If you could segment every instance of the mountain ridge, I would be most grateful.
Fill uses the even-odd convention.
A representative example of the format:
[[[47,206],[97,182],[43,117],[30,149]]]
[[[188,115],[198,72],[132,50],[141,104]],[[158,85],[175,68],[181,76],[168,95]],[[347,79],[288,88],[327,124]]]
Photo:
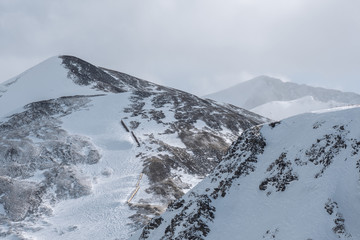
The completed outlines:
[[[145,228],[137,232],[131,239],[217,239],[221,238],[258,239],[359,239],[360,235],[358,220],[360,209],[357,203],[360,198],[359,191],[360,162],[359,157],[360,143],[358,126],[360,113],[359,106],[341,110],[318,114],[313,113],[301,115],[246,130],[232,145],[223,159],[213,172],[184,196],[171,204],[164,214],[151,220]]]
[[[269,120],[260,116],[234,106],[223,106],[214,101],[201,99],[191,94],[162,86],[116,71],[97,67],[81,59],[71,56],[59,56],[47,60],[9,81],[1,85],[0,110],[0,162],[2,166],[0,176],[0,236],[10,239],[55,239],[126,238],[135,230],[144,225],[148,220],[164,211],[168,203],[180,197],[212,170],[233,140],[245,129]]]

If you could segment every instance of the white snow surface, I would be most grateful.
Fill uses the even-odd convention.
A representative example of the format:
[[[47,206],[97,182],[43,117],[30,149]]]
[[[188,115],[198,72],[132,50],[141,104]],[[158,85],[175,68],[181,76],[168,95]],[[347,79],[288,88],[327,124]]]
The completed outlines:
[[[207,195],[211,200],[211,204],[215,209],[215,216],[212,222],[201,216],[211,231],[204,239],[238,239],[257,240],[261,239],[288,240],[297,240],[312,239],[325,240],[347,239],[356,240],[360,239],[360,167],[359,152],[353,149],[359,149],[360,141],[360,107],[323,113],[309,113],[286,119],[276,126],[265,125],[260,129],[260,133],[266,143],[263,153],[258,155],[254,171],[240,176],[233,181],[226,195],[215,199],[209,196],[218,186],[220,181],[232,177],[237,166],[241,165],[249,152],[241,151],[233,145],[235,152],[234,157],[227,155],[217,168],[218,170],[208,176],[182,198],[185,202],[182,206],[196,200],[196,196]],[[274,186],[269,185],[265,191],[258,189],[261,182],[278,170],[269,170],[271,164],[275,162],[283,152],[287,154],[285,160],[289,162],[292,171],[299,178],[287,184],[285,191],[277,191]],[[161,217],[163,221],[155,230],[151,230],[148,239],[169,239],[165,235],[166,228],[171,225],[175,228],[173,239],[187,229],[185,225],[187,220],[181,221],[177,220],[183,210],[189,213],[196,213],[200,207],[193,203],[187,211],[182,208],[165,212]],[[346,146],[337,146],[333,149],[326,147],[325,152],[328,156],[335,155],[330,164],[320,176],[316,177],[323,167],[321,163],[317,165],[311,162],[306,154],[311,147],[317,144],[322,144],[324,139],[332,139],[332,135],[335,139],[340,138],[345,141]],[[324,208],[328,202],[337,203],[331,214]],[[212,180],[223,170],[228,168],[228,172],[220,173],[220,180]],[[131,239],[138,239],[143,231],[138,231]],[[343,224],[343,230],[336,230],[336,226]],[[336,153],[338,147],[340,151]]]
[[[238,84],[227,89],[204,96],[206,98],[213,99],[220,102],[229,103],[239,107],[244,108],[263,116],[275,120],[279,120],[302,113],[331,108],[336,107],[360,104],[360,95],[355,93],[347,93],[336,90],[327,89],[315,87],[288,82],[284,82],[278,79],[265,76],[260,76],[255,78]]]

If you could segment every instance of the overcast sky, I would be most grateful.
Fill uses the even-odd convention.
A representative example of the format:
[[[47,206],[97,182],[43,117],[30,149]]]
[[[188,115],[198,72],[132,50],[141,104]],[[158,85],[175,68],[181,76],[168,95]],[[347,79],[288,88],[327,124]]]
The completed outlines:
[[[177,0],[30,0],[0,0],[0,83],[52,56],[63,54],[74,55],[97,65],[128,73],[141,78],[201,95],[213,92],[230,86],[255,76],[265,74],[296,82],[360,93],[360,0]]]

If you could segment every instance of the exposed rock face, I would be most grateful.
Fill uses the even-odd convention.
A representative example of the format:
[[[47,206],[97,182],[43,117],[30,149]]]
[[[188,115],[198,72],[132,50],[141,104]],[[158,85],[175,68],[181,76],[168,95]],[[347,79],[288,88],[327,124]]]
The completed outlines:
[[[164,214],[151,220],[149,224],[135,234],[132,239],[217,239],[221,238],[228,239],[235,237],[239,239],[360,239],[360,232],[358,222],[360,208],[357,203],[359,196],[359,167],[360,131],[358,127],[360,114],[360,108],[351,109],[320,114],[307,114],[247,130],[233,144],[214,171],[186,195],[171,204]],[[194,226],[187,223],[194,222]]]
[[[139,193],[141,197],[135,199],[127,206],[122,199],[121,206],[127,211],[124,217],[133,219],[132,229],[124,222],[124,230],[118,229],[114,232],[108,233],[118,237],[128,236],[133,229],[143,226],[150,218],[163,212],[168,203],[182,196],[191,186],[209,173],[217,165],[231,143],[245,129],[268,120],[238,107],[220,105],[213,101],[202,99],[188,93],[154,84],[119,72],[97,67],[73,56],[61,56],[47,61],[4,84],[1,89],[0,108],[18,97],[18,102],[12,102],[14,109],[5,108],[9,114],[0,117],[0,221],[4,223],[0,231],[0,236],[24,238],[48,229],[39,223],[40,219],[48,224],[48,217],[56,216],[53,211],[60,202],[87,197],[90,201],[84,222],[97,208],[96,195],[100,190],[94,191],[98,183],[124,181],[123,191],[130,195],[131,175],[138,176],[141,172],[145,174]],[[64,228],[53,226],[54,230],[45,236],[53,238],[88,238],[84,229],[79,226],[72,225]],[[44,85],[49,88],[42,91],[31,89],[23,96],[15,90],[31,86],[38,88]],[[54,97],[49,98],[50,92],[54,92]],[[121,199],[128,198],[122,194]],[[120,202],[117,198],[111,201]],[[59,75],[53,76],[53,71]],[[185,177],[194,179],[190,181]]]

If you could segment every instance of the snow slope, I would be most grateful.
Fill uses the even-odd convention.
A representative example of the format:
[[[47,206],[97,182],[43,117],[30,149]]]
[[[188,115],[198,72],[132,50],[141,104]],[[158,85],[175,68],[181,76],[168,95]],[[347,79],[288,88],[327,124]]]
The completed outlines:
[[[52,57],[21,74],[1,84],[1,91],[0,98],[1,102],[6,102],[6,104],[2,104],[0,110],[0,117],[8,116],[29,103],[66,96],[79,95],[85,95],[98,94],[99,92],[91,88],[91,86],[86,87],[75,84],[71,79],[67,77],[68,73],[67,69],[61,66],[62,60],[57,57]]]
[[[227,154],[213,172],[182,198],[174,202],[162,216],[155,218],[142,230],[133,235],[133,239],[247,239],[251,240],[264,239],[290,239],[294,240],[313,239],[360,239],[360,208],[359,204],[360,196],[360,162],[359,158],[360,144],[360,107],[355,107],[336,111],[304,114],[245,131],[241,136],[230,148]]]
[[[281,80],[265,76],[262,76],[243,82],[232,87],[206,96],[204,97],[216,100],[220,102],[230,103],[236,106],[248,109],[254,112],[267,117],[271,119],[278,120],[299,114],[312,111],[341,106],[345,106],[355,104],[360,104],[360,95],[353,93],[345,93],[340,91],[321,88],[317,88],[305,85],[301,85],[289,82],[282,82]]]
[[[73,56],[61,56],[49,59],[0,86],[0,236],[5,239],[127,239],[131,233],[165,210],[169,202],[179,198],[202,179],[215,167],[230,144],[243,130],[268,120],[238,107],[220,105],[213,101],[205,100],[184,92],[154,84],[119,72],[97,67]]]

